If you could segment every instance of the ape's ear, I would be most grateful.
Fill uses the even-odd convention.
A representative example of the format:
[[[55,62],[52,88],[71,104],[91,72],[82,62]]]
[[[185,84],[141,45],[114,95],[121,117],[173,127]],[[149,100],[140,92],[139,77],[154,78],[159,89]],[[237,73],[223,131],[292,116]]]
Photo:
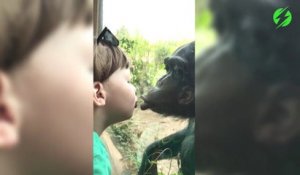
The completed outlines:
[[[19,140],[19,127],[20,123],[19,106],[15,97],[15,94],[13,93],[11,85],[7,75],[4,73],[0,71],[0,150],[3,149],[9,149],[17,145],[17,144]]]
[[[299,135],[300,131],[300,86],[284,85],[276,85],[278,86],[273,86],[268,89],[264,100],[259,107],[259,113],[254,125],[254,135],[257,140],[258,141],[265,144],[286,144]]]
[[[188,86],[184,86],[181,90],[178,95],[178,103],[182,105],[187,105],[194,101],[194,89],[192,87]]]
[[[102,83],[97,81],[98,82],[94,82],[94,86],[93,97],[94,105],[99,106],[104,106],[106,102],[106,93],[105,91]]]

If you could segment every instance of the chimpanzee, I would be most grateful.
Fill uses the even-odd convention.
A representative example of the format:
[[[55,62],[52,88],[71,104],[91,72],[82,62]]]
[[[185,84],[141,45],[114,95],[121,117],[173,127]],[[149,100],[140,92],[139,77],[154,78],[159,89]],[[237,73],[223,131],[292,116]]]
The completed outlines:
[[[172,158],[179,155],[181,162],[181,172],[185,175],[191,175],[195,173],[194,163],[195,165],[194,151],[194,137],[195,121],[194,123],[195,109],[194,91],[195,81],[194,79],[195,75],[195,43],[191,42],[180,47],[169,57],[165,59],[164,63],[167,73],[158,80],[156,86],[149,91],[146,96],[142,96],[144,102],[141,106],[142,110],[150,109],[165,116],[170,115],[183,118],[189,118],[189,125],[184,129],[153,143],[146,148],[138,174],[143,175],[149,174],[153,175],[157,174],[157,167],[155,163],[151,163],[157,160]]]
[[[196,101],[196,127],[195,131],[196,169],[197,173],[213,175],[296,175],[300,174],[300,41],[300,1],[288,0],[281,1],[275,0],[211,0],[211,5],[214,16],[214,24],[219,37],[216,45],[196,59],[196,87],[195,91]],[[288,12],[294,17],[290,24],[284,27],[281,24],[291,17]],[[278,24],[273,22],[273,15],[278,8],[279,15],[274,17],[278,19]]]

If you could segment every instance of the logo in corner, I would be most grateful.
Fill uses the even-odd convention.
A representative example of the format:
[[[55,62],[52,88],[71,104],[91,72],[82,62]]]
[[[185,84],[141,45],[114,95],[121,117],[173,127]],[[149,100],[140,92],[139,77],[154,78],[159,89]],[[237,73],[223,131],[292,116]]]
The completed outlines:
[[[277,25],[276,29],[283,27],[285,27],[289,25],[291,23],[292,19],[292,14],[290,10],[289,11],[288,7],[284,7],[286,8],[280,8],[276,9],[273,15],[273,20],[276,25]]]

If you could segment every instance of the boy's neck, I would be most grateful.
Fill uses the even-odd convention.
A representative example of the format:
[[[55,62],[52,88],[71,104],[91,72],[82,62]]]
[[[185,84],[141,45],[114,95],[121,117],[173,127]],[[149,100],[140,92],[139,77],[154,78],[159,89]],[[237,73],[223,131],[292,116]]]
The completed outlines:
[[[104,130],[108,127],[107,125],[107,121],[105,120],[107,116],[105,116],[105,112],[101,109],[95,109],[94,112],[94,131],[98,133],[98,135],[101,135]]]

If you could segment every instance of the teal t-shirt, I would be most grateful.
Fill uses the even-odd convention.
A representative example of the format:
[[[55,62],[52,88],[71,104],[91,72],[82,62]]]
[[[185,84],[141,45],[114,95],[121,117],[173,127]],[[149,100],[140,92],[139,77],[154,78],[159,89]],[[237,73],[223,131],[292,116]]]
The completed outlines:
[[[105,146],[101,139],[95,131],[93,134],[93,174],[96,175],[111,175],[111,166],[109,156]]]

